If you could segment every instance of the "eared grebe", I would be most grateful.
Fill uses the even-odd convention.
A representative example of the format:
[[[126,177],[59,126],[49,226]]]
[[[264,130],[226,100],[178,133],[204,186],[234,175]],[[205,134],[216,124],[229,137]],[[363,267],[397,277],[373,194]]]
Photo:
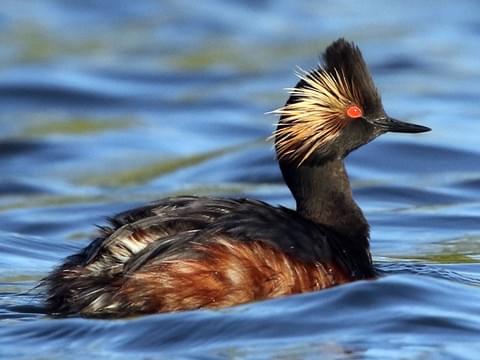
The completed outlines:
[[[350,152],[386,132],[420,133],[431,129],[395,120],[386,115],[378,93],[359,49],[352,43],[339,39],[328,47],[323,56],[324,64],[310,72],[303,72],[286,105],[274,112],[281,116],[274,136],[277,156],[284,179],[296,201],[297,211],[247,199],[227,199],[186,196],[167,198],[117,215],[110,219],[111,227],[102,227],[100,236],[84,249],[69,258],[41,282],[47,290],[47,312],[58,315],[77,314],[88,316],[121,316],[203,308],[219,308],[251,301],[322,289],[360,279],[371,279],[375,277],[369,246],[369,226],[362,212],[353,199],[343,160]]]

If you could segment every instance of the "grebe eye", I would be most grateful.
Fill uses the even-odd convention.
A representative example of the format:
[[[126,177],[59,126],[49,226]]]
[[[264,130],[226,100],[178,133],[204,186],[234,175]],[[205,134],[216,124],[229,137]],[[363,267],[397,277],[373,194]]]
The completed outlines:
[[[346,113],[349,117],[355,119],[355,118],[359,118],[363,116],[363,112],[362,112],[361,108],[355,105],[352,105],[348,107]]]

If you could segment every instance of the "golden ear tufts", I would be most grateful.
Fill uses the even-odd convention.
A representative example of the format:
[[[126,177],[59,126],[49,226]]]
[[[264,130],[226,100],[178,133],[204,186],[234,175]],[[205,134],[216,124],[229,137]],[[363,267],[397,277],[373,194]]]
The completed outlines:
[[[302,81],[298,87],[288,89],[291,96],[296,98],[296,101],[287,103],[285,106],[271,112],[281,117],[279,125],[270,138],[275,138],[278,158],[297,162],[298,166],[305,162],[315,151],[324,151],[329,143],[335,140],[350,120],[346,114],[346,109],[353,104],[361,105],[362,101],[360,94],[346,77],[344,73],[336,69],[332,72],[327,72],[321,68],[308,72],[299,68],[296,74]]]

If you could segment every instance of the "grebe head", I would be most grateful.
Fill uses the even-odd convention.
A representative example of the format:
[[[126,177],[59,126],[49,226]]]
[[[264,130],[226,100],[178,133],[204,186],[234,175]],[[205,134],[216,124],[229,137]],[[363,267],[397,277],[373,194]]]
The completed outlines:
[[[339,39],[331,44],[323,55],[323,65],[309,72],[302,71],[298,73],[300,80],[295,88],[290,89],[291,96],[284,107],[273,112],[280,115],[280,121],[274,134],[277,153],[279,161],[297,165],[314,165],[328,160],[343,159],[348,153],[384,133],[391,132],[419,133],[429,131],[429,128],[396,120],[388,116],[383,108],[382,101],[359,49],[355,44]]]

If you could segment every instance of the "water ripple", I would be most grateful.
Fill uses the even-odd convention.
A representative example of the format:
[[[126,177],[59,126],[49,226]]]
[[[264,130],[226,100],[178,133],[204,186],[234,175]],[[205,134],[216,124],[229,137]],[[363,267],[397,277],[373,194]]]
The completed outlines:
[[[0,17],[0,106],[0,342],[0,357],[11,359],[125,359],[136,358],[243,359],[300,358],[363,359],[434,358],[477,359],[478,353],[480,278],[480,176],[478,82],[480,78],[478,36],[479,3],[473,0],[440,1],[433,12],[430,1],[405,7],[405,1],[373,2],[335,2],[249,1],[245,2],[124,0],[65,2],[50,0],[32,3],[29,12],[19,11],[17,0],[4,0]],[[201,311],[158,315],[124,320],[50,319],[43,313],[42,298],[35,286],[60,260],[86,245],[95,232],[93,224],[104,224],[106,216],[163,196],[187,193],[252,197],[291,207],[295,206],[275,162],[271,144],[263,141],[274,129],[275,117],[263,114],[284,104],[287,94],[281,89],[295,84],[294,67],[314,68],[321,48],[342,35],[359,43],[371,69],[389,114],[433,127],[431,133],[415,136],[388,134],[351,154],[346,162],[355,194],[370,223],[372,252],[382,277],[377,281],[359,282],[324,291],[246,305],[220,311]]]

